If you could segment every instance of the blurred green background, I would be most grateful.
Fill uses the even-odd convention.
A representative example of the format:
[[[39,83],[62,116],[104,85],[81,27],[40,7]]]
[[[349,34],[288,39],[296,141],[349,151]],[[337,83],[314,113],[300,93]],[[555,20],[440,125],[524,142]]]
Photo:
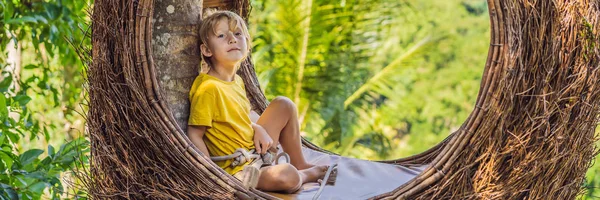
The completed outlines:
[[[419,153],[437,144],[458,128],[472,110],[476,99],[489,45],[490,29],[486,0],[423,0],[419,1],[397,0],[368,1],[364,0],[252,0],[252,11],[248,26],[253,39],[253,59],[261,85],[269,99],[282,95],[291,98],[298,106],[304,136],[321,147],[346,156],[374,160],[399,158]],[[0,146],[0,199],[86,199],[85,193],[73,183],[79,183],[72,175],[89,164],[86,156],[89,152],[89,143],[85,137],[85,113],[87,108],[85,88],[85,66],[77,55],[90,48],[89,33],[91,0],[1,0],[0,5],[0,65],[2,72],[0,79]],[[600,198],[600,167],[592,167],[583,186],[589,189],[582,199]]]

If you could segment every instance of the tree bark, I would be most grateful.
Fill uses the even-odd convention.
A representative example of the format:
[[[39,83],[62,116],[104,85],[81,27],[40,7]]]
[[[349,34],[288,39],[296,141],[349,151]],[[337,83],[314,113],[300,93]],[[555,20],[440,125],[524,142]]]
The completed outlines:
[[[155,5],[152,22],[153,22],[152,46],[154,62],[157,72],[156,76],[160,84],[162,98],[158,98],[165,100],[179,126],[185,131],[187,127],[187,122],[189,114],[189,89],[198,73],[201,59],[197,31],[201,18],[203,5],[203,0],[180,0],[176,1],[155,0]]]

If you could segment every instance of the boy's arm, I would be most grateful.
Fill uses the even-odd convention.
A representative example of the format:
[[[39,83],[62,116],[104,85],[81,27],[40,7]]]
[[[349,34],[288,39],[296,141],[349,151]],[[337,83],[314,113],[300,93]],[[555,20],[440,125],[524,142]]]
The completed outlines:
[[[257,112],[253,111],[252,109],[250,113],[250,117],[252,124],[252,128],[254,131],[254,141],[255,147],[258,153],[262,154],[266,153],[273,143],[273,141],[266,131],[261,125],[257,124],[257,122],[260,117]]]
[[[201,152],[210,157],[210,155],[206,146],[203,140],[203,137],[207,128],[206,126],[194,126],[188,125],[187,134],[192,143],[198,148]]]
[[[256,135],[258,129],[259,134],[260,133],[265,133],[266,135],[266,131],[264,131],[264,129],[261,125],[257,124],[257,122],[260,117],[254,110],[251,110],[250,114],[251,124],[252,127],[255,132]]]
[[[271,146],[273,143],[273,141],[264,128],[258,124],[252,123],[252,127],[254,131],[254,138],[253,138],[256,151],[260,154],[265,154]]]

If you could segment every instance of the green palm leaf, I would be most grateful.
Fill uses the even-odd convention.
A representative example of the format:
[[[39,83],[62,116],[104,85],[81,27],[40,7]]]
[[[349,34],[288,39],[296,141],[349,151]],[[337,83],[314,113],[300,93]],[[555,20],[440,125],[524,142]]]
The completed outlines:
[[[373,88],[379,88],[379,91],[385,90],[384,94],[390,95],[394,92],[386,89],[394,86],[394,81],[385,78],[387,77],[400,67],[402,67],[401,63],[406,60],[411,58],[411,57],[419,55],[418,52],[431,42],[431,38],[429,37],[423,39],[416,44],[412,46],[409,50],[397,58],[373,76],[364,84],[347,98],[344,102],[344,108],[348,108],[350,104],[360,98],[364,93]]]

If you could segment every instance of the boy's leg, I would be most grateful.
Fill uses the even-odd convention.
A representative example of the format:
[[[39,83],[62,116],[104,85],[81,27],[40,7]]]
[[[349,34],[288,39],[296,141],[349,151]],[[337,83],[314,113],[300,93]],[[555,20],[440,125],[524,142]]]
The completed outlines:
[[[292,193],[300,189],[301,185],[308,182],[314,182],[323,177],[327,169],[327,166],[317,166],[307,169],[298,171],[295,167],[291,165],[286,163],[284,164],[269,166],[260,169],[261,171],[257,187],[257,189],[264,191],[283,191],[288,193]]]
[[[285,191],[289,193],[293,192],[300,188],[302,182],[301,177],[297,169],[295,169],[292,165],[288,164],[283,164],[279,165],[276,165],[264,167],[260,169],[261,171],[257,187],[256,188],[262,191],[269,191],[276,192]]]
[[[271,101],[269,105],[260,117],[256,123],[260,125],[266,130],[273,140],[273,146],[277,146],[279,142],[282,146],[284,151],[290,156],[291,164],[300,170],[309,168],[314,166],[307,163],[302,153],[301,144],[301,139],[299,129],[299,124],[296,105],[289,99],[285,97],[277,97]]]

